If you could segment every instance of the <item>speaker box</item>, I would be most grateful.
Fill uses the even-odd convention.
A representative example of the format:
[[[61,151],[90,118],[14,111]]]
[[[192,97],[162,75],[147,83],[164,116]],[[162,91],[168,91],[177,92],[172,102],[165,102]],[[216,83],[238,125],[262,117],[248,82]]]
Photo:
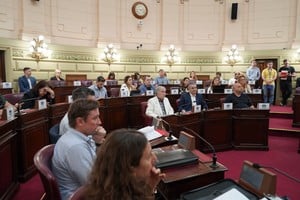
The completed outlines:
[[[237,18],[238,4],[239,3],[232,3],[231,16],[231,20],[236,20]]]

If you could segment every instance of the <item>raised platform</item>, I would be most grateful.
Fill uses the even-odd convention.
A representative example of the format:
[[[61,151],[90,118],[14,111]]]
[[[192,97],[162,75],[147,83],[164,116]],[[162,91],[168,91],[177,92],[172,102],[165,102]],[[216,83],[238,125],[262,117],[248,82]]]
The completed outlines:
[[[270,112],[269,129],[269,135],[283,136],[296,137],[300,137],[300,127],[292,127],[293,119],[293,112],[292,107],[288,106],[271,106]]]

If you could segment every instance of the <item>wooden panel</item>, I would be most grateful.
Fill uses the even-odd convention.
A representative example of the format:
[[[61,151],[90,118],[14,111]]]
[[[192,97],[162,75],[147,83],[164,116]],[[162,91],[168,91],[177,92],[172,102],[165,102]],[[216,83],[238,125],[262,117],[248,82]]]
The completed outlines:
[[[2,95],[7,94],[11,94],[12,92],[12,88],[0,88],[0,94]]]
[[[220,150],[224,150],[231,149],[232,147],[231,143],[232,139],[232,111],[230,110],[212,110],[210,111],[205,111],[204,113],[203,120],[204,118],[203,125],[203,130],[201,136],[205,138],[215,149],[216,151]],[[204,146],[200,149],[205,152],[212,152],[212,149],[206,144],[202,142]]]
[[[0,199],[11,199],[17,190],[19,186],[17,172],[17,144],[15,128],[15,120],[11,120],[13,121],[0,121],[0,158],[1,162],[0,169],[0,175],[1,179],[0,184]]]
[[[100,114],[100,118],[102,122],[103,127],[109,132],[116,129],[123,128],[128,128],[127,98],[109,98],[107,99],[99,99],[100,106],[99,108]]]
[[[295,127],[300,127],[300,94],[295,94],[294,98],[293,99],[293,124],[291,124]]]
[[[237,149],[255,149],[268,150],[268,136],[269,114],[269,110],[233,110],[233,146]]]
[[[152,98],[149,96],[136,96],[132,97],[128,97],[127,100],[128,121],[128,126],[131,128],[135,128],[137,129],[143,127],[143,119],[141,111],[141,102],[148,101],[149,98]]]
[[[49,108],[49,128],[50,128],[55,125],[55,124],[60,123],[61,120],[67,112],[69,108],[70,103],[55,103],[57,104],[50,105]]]
[[[48,115],[49,109],[39,110],[29,110],[27,114],[23,114],[17,119],[18,145],[18,172],[20,181],[26,181],[34,175],[36,170],[34,166],[33,159],[35,153],[45,145],[49,144],[48,123]]]
[[[85,74],[66,74],[66,81],[74,81],[87,80],[87,75]]]
[[[78,87],[74,86],[70,85],[72,86],[63,86],[55,87],[53,88],[55,95],[55,103],[58,103],[67,102],[67,99],[68,95],[72,95],[72,91]]]

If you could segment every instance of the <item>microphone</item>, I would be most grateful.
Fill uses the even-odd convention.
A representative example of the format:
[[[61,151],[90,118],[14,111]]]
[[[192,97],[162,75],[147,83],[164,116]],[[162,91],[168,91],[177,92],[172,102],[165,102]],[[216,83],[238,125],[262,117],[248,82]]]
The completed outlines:
[[[20,110],[22,109],[23,104],[30,103],[28,102],[34,101],[40,99],[40,97],[34,97],[36,98],[22,99],[18,102],[18,104],[17,108],[18,114],[20,114]]]
[[[213,169],[215,169],[219,167],[217,163],[217,158],[216,154],[215,149],[207,140],[202,137],[197,133],[191,129],[187,128],[188,127],[184,127],[182,128],[189,132],[192,132],[193,134],[194,135],[200,139],[201,140],[208,145],[213,152],[212,160],[212,164],[209,166]]]
[[[253,167],[258,169],[261,168],[268,168],[273,170],[293,180],[299,183],[300,183],[300,180],[296,178],[281,170],[280,170],[277,168],[270,166],[263,166],[257,163],[253,163],[252,165]]]
[[[165,120],[161,118],[159,119],[163,122],[163,126],[165,123],[167,126],[167,130],[165,130],[169,133],[168,137],[164,138],[168,141],[172,141],[173,140],[172,133],[174,132],[172,132],[170,124]]]

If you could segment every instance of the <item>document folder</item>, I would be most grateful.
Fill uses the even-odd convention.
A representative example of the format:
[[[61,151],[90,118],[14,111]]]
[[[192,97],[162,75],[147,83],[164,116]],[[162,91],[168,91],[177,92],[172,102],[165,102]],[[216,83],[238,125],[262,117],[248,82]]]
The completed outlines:
[[[159,152],[155,152],[157,159],[156,167],[159,168],[164,169],[172,167],[181,166],[198,163],[198,157],[191,152],[190,150],[182,149],[177,149],[175,150],[165,151]]]

